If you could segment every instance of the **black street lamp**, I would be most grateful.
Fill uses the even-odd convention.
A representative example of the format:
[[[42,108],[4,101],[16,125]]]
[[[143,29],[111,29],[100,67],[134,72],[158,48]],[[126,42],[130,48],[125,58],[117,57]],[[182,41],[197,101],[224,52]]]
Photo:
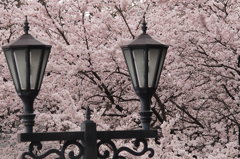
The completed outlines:
[[[25,25],[24,28],[25,34],[20,37],[15,41],[7,45],[2,47],[12,76],[16,91],[22,100],[24,104],[24,110],[21,116],[23,120],[25,127],[25,132],[28,133],[32,132],[34,123],[35,114],[33,114],[33,103],[36,96],[37,96],[40,89],[48,59],[51,48],[51,45],[46,45],[39,41],[35,39],[32,35],[28,33],[29,29],[28,22],[26,17]]]
[[[122,46],[122,49],[125,59],[132,81],[135,92],[139,96],[142,106],[140,114],[143,129],[148,130],[150,126],[151,117],[152,113],[150,109],[151,99],[158,85],[159,80],[160,76],[163,66],[167,51],[168,47],[167,45],[162,44],[155,40],[151,38],[151,36],[146,33],[147,28],[144,16],[143,21],[143,25],[142,27],[143,33],[130,43]]]
[[[50,45],[45,45],[28,34],[29,28],[28,23],[26,18],[24,29],[26,33],[8,45],[2,47],[5,54],[7,61],[14,83],[17,92],[24,104],[24,111],[22,116],[25,127],[25,132],[18,134],[18,138],[19,142],[31,142],[28,151],[23,153],[21,157],[23,159],[31,158],[36,159],[43,159],[53,154],[57,155],[59,159],[64,159],[68,158],[73,159],[98,159],[96,158],[106,159],[110,158],[115,159],[123,159],[127,158],[120,154],[125,151],[135,156],[140,156],[148,152],[150,157],[153,157],[154,153],[153,149],[148,147],[147,138],[158,138],[157,130],[150,130],[151,113],[150,108],[150,100],[157,87],[168,46],[159,43],[151,38],[146,32],[147,29],[145,19],[143,22],[143,33],[135,40],[131,43],[122,47],[124,55],[133,83],[134,88],[142,103],[141,119],[144,130],[136,130],[108,131],[97,131],[96,127],[96,123],[90,120],[90,109],[87,107],[86,114],[86,120],[81,125],[81,131],[69,132],[55,132],[37,133],[33,132],[34,119],[35,115],[33,113],[33,102],[40,89],[44,73],[51,47]],[[137,147],[142,144],[141,150],[135,149],[131,149],[125,146],[117,147],[113,141],[115,139],[135,139],[134,145]],[[64,141],[60,148],[47,150],[47,152],[39,153],[43,145],[40,143],[44,141]],[[112,152],[108,150],[102,151],[101,147],[106,144]],[[74,153],[71,149],[72,145],[78,148],[78,153]]]

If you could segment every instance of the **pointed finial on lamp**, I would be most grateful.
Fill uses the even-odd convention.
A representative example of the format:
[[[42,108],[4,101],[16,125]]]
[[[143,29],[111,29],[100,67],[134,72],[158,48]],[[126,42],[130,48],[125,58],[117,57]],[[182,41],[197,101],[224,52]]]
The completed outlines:
[[[27,18],[27,16],[25,16],[26,18],[24,24],[24,30],[25,34],[28,34],[29,28],[29,24]]]
[[[86,108],[86,115],[85,113],[86,120],[90,120],[91,116],[91,114],[89,106]]]
[[[147,28],[147,24],[145,20],[145,16],[144,14],[142,21],[142,28],[143,34],[146,34]]]

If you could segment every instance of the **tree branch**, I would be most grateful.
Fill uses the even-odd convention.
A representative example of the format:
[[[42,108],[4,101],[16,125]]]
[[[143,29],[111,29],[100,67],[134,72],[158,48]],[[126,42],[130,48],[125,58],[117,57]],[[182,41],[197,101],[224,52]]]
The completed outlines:
[[[169,101],[173,104],[179,109],[182,111],[187,115],[188,115],[188,117],[194,121],[194,123],[198,125],[202,128],[204,128],[204,126],[194,117],[184,108],[176,103],[172,100],[170,99]]]
[[[153,97],[155,98],[157,103],[158,103],[159,108],[160,107],[162,118],[161,116],[162,122],[165,121],[166,121],[166,110],[165,106],[161,101],[159,97],[158,97],[156,93],[154,93]]]
[[[235,100],[234,96],[230,93],[226,86],[227,85],[222,84],[223,87],[226,92],[232,100]]]
[[[131,34],[133,40],[135,37],[130,28],[124,15],[123,14],[123,13],[120,7],[115,6],[115,8],[119,13],[123,19],[128,29],[130,34]]]
[[[52,21],[53,24],[55,24],[55,22],[52,17],[51,14],[50,14],[48,9],[47,6],[46,2],[43,0],[39,0],[39,1],[44,7],[48,16]],[[56,26],[56,28],[59,33],[60,34],[67,45],[71,45],[70,44],[66,36],[65,35],[65,34],[61,29]]]

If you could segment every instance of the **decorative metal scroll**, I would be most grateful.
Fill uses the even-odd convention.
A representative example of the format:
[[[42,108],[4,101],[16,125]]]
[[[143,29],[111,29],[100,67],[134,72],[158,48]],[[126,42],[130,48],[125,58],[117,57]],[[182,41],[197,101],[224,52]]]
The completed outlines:
[[[21,159],[30,159],[28,158],[37,159],[43,159],[51,155],[56,155],[59,157],[54,159],[67,159],[65,158],[74,159],[79,159],[83,156],[84,148],[82,144],[80,142],[76,141],[68,141],[66,142],[65,142],[61,148],[62,149],[51,149],[45,152],[46,153],[37,154],[39,153],[37,152],[42,150],[42,146],[41,142],[31,142],[29,146],[29,152],[24,152],[21,157]],[[79,151],[78,154],[75,154],[73,150],[72,152],[71,149],[69,152],[67,151],[70,145],[77,147],[78,151]]]
[[[148,147],[147,140],[148,139],[136,139],[134,142],[134,146],[138,149],[142,142],[143,148],[142,147],[141,151],[136,151],[138,150],[131,149],[127,147],[123,147],[117,148],[115,144],[112,140],[102,140],[97,143],[98,154],[98,158],[103,159],[108,159],[112,157],[112,159],[127,159],[127,158],[119,154],[122,152],[127,152],[135,156],[141,156],[147,152],[149,152],[149,153],[148,157],[152,158],[154,155],[154,151],[153,149]],[[106,146],[110,149],[108,150],[100,151],[100,147],[104,145]],[[112,155],[111,154],[110,152],[112,152]]]

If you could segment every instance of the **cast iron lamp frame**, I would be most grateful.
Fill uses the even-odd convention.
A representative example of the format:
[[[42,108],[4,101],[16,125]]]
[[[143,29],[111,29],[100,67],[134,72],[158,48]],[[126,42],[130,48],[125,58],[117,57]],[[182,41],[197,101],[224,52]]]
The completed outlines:
[[[142,105],[140,114],[141,118],[141,121],[143,129],[148,130],[150,129],[150,125],[152,112],[150,108],[151,103],[151,99],[157,88],[159,81],[164,62],[166,56],[167,50],[169,46],[162,44],[155,40],[149,35],[147,33],[147,28],[145,20],[145,16],[144,15],[142,25],[142,29],[143,33],[134,40],[128,44],[121,46],[125,59],[132,81],[133,87],[136,93],[139,97]]]
[[[153,149],[148,147],[147,138],[157,138],[158,136],[157,130],[150,130],[151,113],[150,108],[150,101],[152,96],[156,89],[160,76],[163,64],[163,62],[159,64],[160,55],[163,61],[167,52],[162,52],[163,49],[167,50],[168,46],[159,43],[151,38],[146,32],[146,23],[144,17],[143,24],[143,34],[138,37],[135,41],[142,41],[136,45],[132,43],[122,46],[123,52],[127,49],[131,50],[135,48],[144,50],[147,58],[148,49],[155,48],[160,49],[158,63],[155,67],[159,71],[155,75],[154,79],[155,83],[151,86],[146,85],[142,88],[133,84],[134,88],[142,103],[142,112],[140,113],[143,127],[143,129],[139,130],[108,131],[97,131],[96,127],[96,123],[90,120],[90,115],[91,117],[89,106],[86,110],[86,120],[81,125],[81,131],[69,132],[55,132],[37,133],[33,132],[34,119],[35,115],[33,113],[33,102],[40,89],[44,71],[47,63],[47,58],[45,64],[42,59],[36,59],[41,61],[38,70],[41,68],[42,75],[38,71],[37,82],[38,87],[31,87],[31,82],[30,77],[32,72],[30,70],[32,66],[29,57],[31,49],[38,49],[42,50],[41,54],[43,59],[44,49],[48,51],[48,55],[44,57],[48,58],[51,47],[50,45],[46,45],[32,37],[28,32],[29,28],[27,18],[26,19],[24,29],[26,33],[14,42],[2,47],[5,54],[11,74],[14,80],[15,87],[18,94],[24,103],[23,120],[25,127],[25,132],[18,134],[18,142],[30,142],[29,149],[28,151],[23,153],[21,157],[23,159],[31,158],[36,159],[43,159],[53,154],[59,157],[56,159],[64,159],[68,158],[73,159],[98,159],[96,158],[106,159],[110,157],[113,159],[127,159],[120,154],[125,151],[135,156],[140,156],[148,152],[148,157],[153,157],[154,153]],[[27,57],[22,62],[26,67],[25,73],[26,77],[27,88],[22,89],[22,86],[17,82],[16,77],[20,78],[20,73],[24,73],[16,69],[22,69],[16,67],[16,61],[18,58],[14,57],[16,49],[23,49],[27,50]],[[113,141],[116,139],[135,139],[134,145],[138,148],[140,144],[144,147],[140,151],[126,147],[117,147]],[[47,150],[46,152],[40,154],[35,152],[38,150],[42,150],[42,141],[64,141],[60,148]],[[72,145],[78,148],[78,153],[73,153],[75,152],[66,150]],[[101,151],[100,149],[102,145],[107,145],[111,149],[111,153],[109,150]],[[143,58],[139,60],[144,60],[146,69],[148,69],[148,63],[146,59]],[[145,69],[145,78],[148,78],[148,73]],[[10,51],[12,58],[8,57]],[[130,73],[132,80],[134,75]],[[146,40],[151,43],[145,44]],[[13,68],[11,62],[15,63]],[[125,55],[126,62],[128,60]],[[135,68],[135,75],[136,73],[136,66]],[[128,67],[129,69],[129,64],[127,62]],[[134,58],[130,59],[134,61]]]
[[[38,94],[40,89],[48,59],[51,48],[51,46],[43,43],[34,38],[29,32],[29,24],[26,17],[24,28],[25,33],[16,40],[7,45],[2,47],[13,79],[15,88],[17,93],[23,102],[24,106],[23,113],[21,117],[25,126],[25,132],[29,133],[33,131],[33,129],[35,114],[33,114],[33,106],[34,100]]]

